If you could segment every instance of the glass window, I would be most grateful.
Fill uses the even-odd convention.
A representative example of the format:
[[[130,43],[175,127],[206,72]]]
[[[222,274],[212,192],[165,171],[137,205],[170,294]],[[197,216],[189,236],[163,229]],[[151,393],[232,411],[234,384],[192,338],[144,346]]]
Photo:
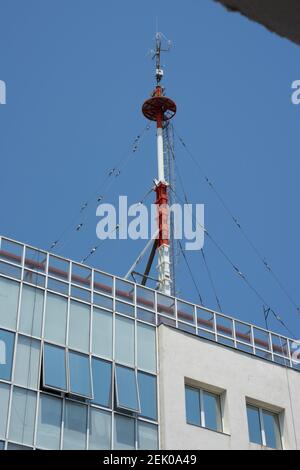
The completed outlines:
[[[79,404],[66,400],[65,407],[64,427],[63,442],[63,449],[68,450],[84,450],[86,447],[87,416],[87,406]]]
[[[36,403],[36,392],[15,387],[13,391],[11,414],[10,420],[9,439],[23,444],[32,445],[34,436],[35,415]]]
[[[280,432],[279,419],[278,415],[269,411],[261,409],[255,406],[247,405],[247,413],[249,434],[250,442],[276,449],[282,449],[281,434]]]
[[[220,406],[220,396],[207,392],[203,391],[203,403],[205,419],[205,427],[212,430],[218,431],[222,431],[221,411]]]
[[[0,441],[0,450],[4,450],[5,446],[5,442],[4,441]]]
[[[26,247],[25,258],[25,266],[31,269],[42,272],[45,272],[47,253],[42,251],[37,250],[29,247]]]
[[[32,450],[34,449],[31,447],[30,447],[8,442],[10,443],[7,444],[7,450],[25,451]]]
[[[16,327],[17,316],[19,295],[19,283],[11,280],[0,277],[0,325],[5,328],[5,327],[15,329]]]
[[[135,324],[132,320],[116,315],[115,325],[116,327],[115,350],[116,348],[115,355],[116,361],[128,365],[134,365],[134,349],[135,345],[134,336],[134,328]]]
[[[140,286],[137,286],[137,305],[138,305],[147,309],[151,309],[154,310],[155,308],[155,296],[154,291],[148,289]]]
[[[72,285],[71,288],[71,296],[77,299],[89,302],[91,301],[91,292],[85,289],[80,288]]]
[[[249,432],[250,442],[255,443],[262,445],[261,425],[260,420],[260,416],[259,409],[251,406],[247,406],[247,410],[248,426]]]
[[[62,417],[62,400],[58,398],[43,394],[40,395],[39,410],[38,422],[37,435],[37,446],[45,449],[56,450],[60,448],[61,425]]]
[[[56,277],[60,278],[64,280],[68,280],[69,276],[69,263],[68,261],[58,257],[51,255],[49,255],[49,262],[48,271],[49,275],[52,275]]]
[[[134,419],[119,415],[115,415],[114,428],[114,450],[130,450],[135,449],[135,421]]]
[[[137,363],[139,368],[152,372],[156,373],[156,329],[148,325],[141,323],[137,323]]]
[[[102,292],[108,295],[112,295],[113,287],[113,278],[110,276],[100,272],[94,271],[94,290],[100,292]]]
[[[48,344],[44,344],[44,386],[52,388],[67,391],[66,368],[66,356],[65,349],[60,347],[55,346]]]
[[[46,279],[44,275],[41,275],[29,270],[24,270],[23,281],[32,284],[36,287],[45,287],[45,281]]]
[[[20,314],[20,322],[19,327],[20,331],[29,335],[34,336],[40,337],[41,335],[42,322],[43,312],[43,304],[44,296],[43,291],[23,284],[21,305]]]
[[[186,409],[186,413],[187,423],[207,428],[213,430],[221,432],[222,428],[221,409],[220,396],[203,390],[187,386],[185,387]]]
[[[110,413],[91,407],[90,410],[90,423],[89,446],[89,450],[100,450],[111,449],[111,413]]]
[[[0,256],[1,259],[12,261],[17,264],[21,264],[22,260],[23,249],[23,245],[13,242],[2,237],[0,241],[1,245]]]
[[[143,417],[155,420],[157,419],[157,396],[156,377],[139,371],[138,374],[138,381],[139,393],[141,409],[141,414]]]
[[[93,307],[93,317],[92,352],[97,355],[109,358],[112,358],[112,338],[113,318],[112,313]]]
[[[84,287],[89,288],[91,287],[91,277],[92,273],[91,269],[81,265],[79,265],[73,262],[72,265],[72,274],[71,279],[72,283],[74,283],[80,285]]]
[[[107,309],[112,310],[113,308],[113,302],[112,298],[108,297],[98,294],[94,293],[93,300],[94,304]]]
[[[194,306],[185,302],[179,301],[178,299],[177,304],[177,315],[179,320],[190,323],[194,325],[195,321]]]
[[[270,448],[279,449],[283,448],[282,447],[280,432],[278,415],[267,411],[263,410],[263,418],[264,428],[266,440],[266,446]]]
[[[157,450],[158,448],[158,435],[157,426],[150,423],[147,423],[142,421],[138,421],[138,449],[141,450]]]
[[[17,279],[21,279],[21,276],[22,272],[20,268],[16,267],[15,266],[5,262],[0,262],[0,273]]]
[[[169,297],[162,294],[157,294],[157,309],[158,313],[160,313],[171,316],[174,316],[175,312],[175,302],[174,298]]]
[[[111,407],[111,402],[112,380],[112,367],[111,363],[96,358],[92,358],[92,368],[93,384],[93,388],[94,398],[93,403],[107,407]]]
[[[49,290],[66,295],[68,295],[69,291],[69,286],[67,283],[59,281],[55,279],[49,277],[48,280],[48,292]]]
[[[90,308],[89,306],[75,301],[71,301],[70,307],[69,328],[69,346],[72,348],[81,350],[85,352],[89,352],[89,346],[90,318]]]
[[[45,339],[62,344],[65,344],[66,338],[66,331],[67,317],[68,303],[66,298],[53,294],[48,293],[46,302],[45,325]]]
[[[116,279],[116,298],[127,301],[128,302],[134,302],[134,284],[120,279]]]
[[[10,387],[8,384],[0,383],[0,437],[5,439],[6,435],[6,431],[7,419],[8,411],[9,399]]]
[[[15,336],[14,333],[3,330],[0,329],[0,379],[6,380],[10,381],[11,379],[12,366],[14,346],[14,340]]]
[[[135,315],[135,310],[134,306],[123,302],[117,301],[116,302],[116,306],[115,308],[116,312],[129,316],[134,317]]]
[[[16,358],[15,371],[14,380],[16,384],[21,385],[28,388],[37,388],[39,381],[40,357],[40,341],[36,340],[23,336],[19,335],[18,338]]]
[[[92,398],[91,381],[91,372],[89,356],[82,354],[69,351],[69,362],[70,384],[70,392],[76,394],[86,397]]]
[[[200,398],[200,391],[197,389],[186,386],[185,389],[186,414],[187,423],[189,424],[201,426],[201,421]]]
[[[138,412],[140,411],[138,391],[136,376],[134,369],[130,369],[126,367],[120,366],[116,366],[116,378],[116,393],[117,407],[134,411]]]

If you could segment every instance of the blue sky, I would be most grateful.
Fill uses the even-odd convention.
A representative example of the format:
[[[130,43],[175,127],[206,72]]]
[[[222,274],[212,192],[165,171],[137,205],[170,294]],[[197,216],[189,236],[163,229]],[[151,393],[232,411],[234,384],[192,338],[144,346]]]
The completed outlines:
[[[267,259],[299,306],[299,222],[298,211],[300,166],[298,144],[300,108],[291,104],[291,83],[299,77],[299,47],[236,14],[230,14],[212,0],[182,2],[171,0],[146,2],[113,0],[106,2],[94,0],[0,0],[0,79],[7,83],[7,104],[0,107],[0,234],[47,249],[73,220],[86,200],[93,194],[102,194],[101,183],[110,169],[131,151],[133,140],[146,125],[140,107],[153,88],[153,65],[147,53],[152,46],[158,15],[159,27],[174,44],[172,52],[164,57],[167,94],[177,102],[178,112],[174,122],[175,127],[239,220],[250,238]],[[207,229],[299,338],[300,334],[300,315],[279,288],[234,226],[190,159],[176,141],[175,154],[190,201],[205,204]],[[262,305],[210,242],[206,240],[205,251],[224,313],[264,326]],[[140,142],[139,151],[130,157],[125,168],[105,195],[106,202],[116,202],[118,194],[127,194],[131,203],[139,201],[151,186],[156,173],[155,130],[153,126]],[[89,261],[93,266],[123,276],[145,242],[107,241]],[[68,230],[55,252],[80,261],[97,242],[95,231],[97,220],[95,215],[96,201],[95,197],[88,206],[82,231]],[[216,308],[215,300],[199,252],[187,254],[206,306]],[[197,302],[198,298],[182,259],[178,267],[178,284],[181,297]],[[270,328],[284,332],[279,323],[270,318]]]

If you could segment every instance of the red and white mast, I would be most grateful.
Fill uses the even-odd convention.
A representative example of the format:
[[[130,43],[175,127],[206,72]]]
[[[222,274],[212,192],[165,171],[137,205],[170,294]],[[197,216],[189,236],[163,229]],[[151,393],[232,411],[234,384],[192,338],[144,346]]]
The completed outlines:
[[[156,33],[156,48],[154,57],[156,57],[156,87],[151,98],[145,101],[142,108],[142,112],[146,118],[152,121],[156,121],[157,131],[157,150],[158,178],[155,186],[158,224],[158,234],[157,245],[158,263],[157,267],[159,284],[157,289],[161,292],[171,296],[170,256],[169,237],[169,219],[168,196],[168,183],[165,179],[164,169],[165,165],[164,159],[163,128],[166,121],[171,119],[176,114],[176,103],[164,95],[164,89],[160,83],[163,77],[163,71],[161,67],[160,60],[162,49],[161,45],[162,33]]]

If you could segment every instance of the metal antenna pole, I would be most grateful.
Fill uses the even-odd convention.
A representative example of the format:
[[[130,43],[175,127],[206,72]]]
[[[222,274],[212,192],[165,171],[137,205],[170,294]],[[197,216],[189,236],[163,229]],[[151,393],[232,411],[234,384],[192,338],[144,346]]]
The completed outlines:
[[[157,267],[159,284],[158,289],[167,295],[171,295],[170,253],[169,238],[170,231],[169,226],[168,183],[165,179],[165,163],[164,152],[163,129],[168,121],[176,114],[176,103],[164,95],[164,90],[160,84],[163,77],[163,70],[161,66],[161,52],[170,50],[170,41],[167,42],[167,48],[162,48],[162,38],[164,38],[163,33],[157,33],[155,38],[156,46],[153,57],[156,59],[156,70],[155,74],[156,80],[156,87],[151,98],[145,101],[142,108],[143,115],[148,119],[156,122],[157,132],[157,149],[158,177],[155,188],[156,196],[158,227],[159,232],[157,243],[158,263]]]

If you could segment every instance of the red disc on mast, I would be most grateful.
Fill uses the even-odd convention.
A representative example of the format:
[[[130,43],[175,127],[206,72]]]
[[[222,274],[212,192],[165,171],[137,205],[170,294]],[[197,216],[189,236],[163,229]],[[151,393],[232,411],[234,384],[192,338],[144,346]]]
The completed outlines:
[[[164,121],[169,120],[175,116],[176,112],[176,103],[169,98],[162,95],[162,90],[160,86],[158,86],[155,91],[154,96],[145,101],[142,107],[142,112],[146,118],[152,121],[157,121],[158,116],[162,116]]]

